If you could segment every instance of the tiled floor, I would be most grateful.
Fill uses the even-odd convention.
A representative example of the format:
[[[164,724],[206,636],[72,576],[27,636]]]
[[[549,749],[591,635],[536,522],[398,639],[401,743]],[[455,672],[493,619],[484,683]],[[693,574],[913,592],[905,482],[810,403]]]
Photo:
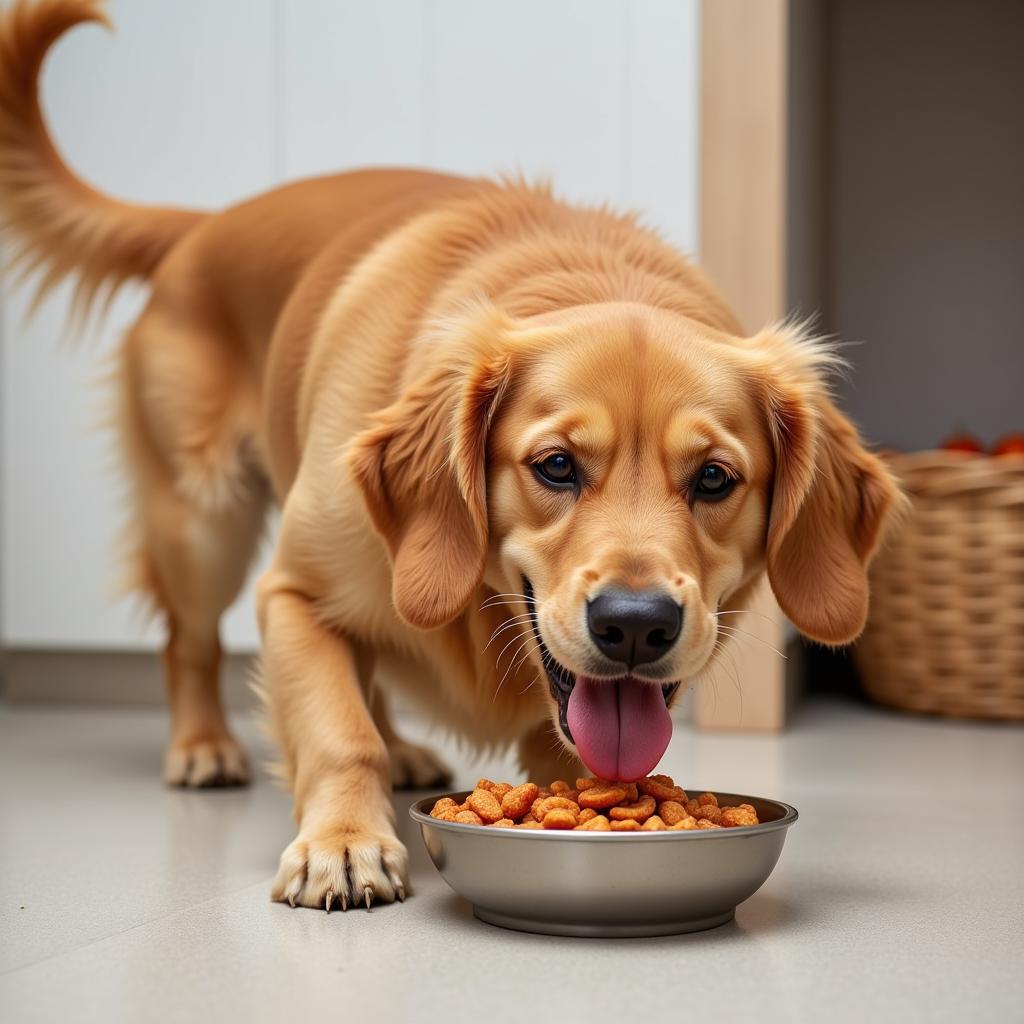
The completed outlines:
[[[288,800],[263,778],[249,791],[190,793],[163,789],[158,780],[164,718],[154,711],[0,707],[0,1021],[19,1022],[266,1021],[282,1020],[461,1021],[685,1020],[696,1009],[709,1019],[791,1021],[1020,1021],[1024,992],[1024,730],[926,721],[853,707],[822,704],[807,707],[785,737],[699,734],[680,726],[664,766],[686,785],[761,793],[790,801],[802,812],[772,879],[738,911],[735,922],[711,932],[668,938],[614,941],[558,939],[503,931],[478,922],[436,875],[404,813],[412,794],[396,796],[403,835],[412,852],[415,895],[405,905],[331,915],[270,904],[266,895],[279,852],[291,836]],[[500,762],[459,763],[459,783],[470,784],[480,772],[502,777],[512,770]],[[254,748],[267,753],[252,722],[240,730]]]

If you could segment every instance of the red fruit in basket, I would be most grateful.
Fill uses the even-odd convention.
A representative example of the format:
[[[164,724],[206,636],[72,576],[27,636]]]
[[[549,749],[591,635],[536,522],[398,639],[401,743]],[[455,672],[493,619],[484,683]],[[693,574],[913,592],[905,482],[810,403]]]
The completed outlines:
[[[992,450],[993,456],[1016,455],[1024,455],[1024,433],[1011,433],[1004,436],[998,440]]]
[[[972,435],[962,431],[958,431],[945,439],[941,444],[942,450],[964,452],[974,454],[984,454],[984,449],[980,441]]]

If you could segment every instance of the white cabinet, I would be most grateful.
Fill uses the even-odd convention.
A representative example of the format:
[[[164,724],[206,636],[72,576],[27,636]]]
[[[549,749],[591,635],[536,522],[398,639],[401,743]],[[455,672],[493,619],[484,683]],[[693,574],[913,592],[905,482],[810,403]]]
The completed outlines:
[[[477,174],[504,172],[550,177],[563,197],[640,209],[671,241],[690,251],[696,247],[698,152],[698,5],[696,0],[571,0],[504,3],[463,0],[216,0],[117,0],[109,6],[118,32],[81,27],[59,44],[44,73],[45,106],[55,138],[71,164],[100,188],[130,199],[217,207],[289,178],[369,164],[412,164]],[[124,293],[93,337],[66,344],[67,292],[56,293],[26,324],[27,291],[6,282],[3,295],[2,438],[2,639],[8,647],[150,647],[160,632],[144,629],[128,603],[111,601],[116,531],[124,511],[108,436],[93,428],[110,402],[92,383],[141,302],[141,292]],[[225,631],[229,648],[250,650],[257,640],[249,598],[230,612]]]
[[[54,48],[43,74],[44,105],[55,141],[71,165],[86,179],[112,194],[136,200],[216,207],[274,184],[274,5],[272,0],[177,0],[124,0],[109,5],[117,33],[90,26],[79,26]],[[111,599],[116,580],[115,539],[125,513],[111,436],[97,427],[112,403],[100,384],[109,354],[141,305],[142,290],[125,291],[96,330],[76,338],[67,329],[68,289],[60,289],[28,322],[25,317],[32,290],[5,283],[3,297],[2,438],[2,607],[4,644],[14,647],[119,648],[156,645],[160,631],[146,630],[131,602]],[[252,610],[240,609],[232,618],[229,635],[233,643],[253,642]]]

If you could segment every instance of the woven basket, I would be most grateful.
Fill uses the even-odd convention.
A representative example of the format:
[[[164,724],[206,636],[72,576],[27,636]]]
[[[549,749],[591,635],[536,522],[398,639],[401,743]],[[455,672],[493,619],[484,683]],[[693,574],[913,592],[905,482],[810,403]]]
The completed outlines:
[[[1010,720],[1024,719],[1024,456],[990,457],[943,451],[928,451],[886,458],[912,501],[912,513],[879,553],[871,568],[871,607],[868,627],[853,652],[864,688],[878,703],[909,710],[952,716]]]

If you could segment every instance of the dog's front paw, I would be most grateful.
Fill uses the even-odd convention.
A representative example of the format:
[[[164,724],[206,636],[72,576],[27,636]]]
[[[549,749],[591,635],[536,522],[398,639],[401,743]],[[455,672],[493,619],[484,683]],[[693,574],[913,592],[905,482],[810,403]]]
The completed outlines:
[[[170,785],[192,788],[209,788],[246,785],[251,777],[245,752],[229,733],[184,740],[172,740],[165,755],[164,770],[164,779]]]
[[[391,833],[376,833],[371,830],[335,829],[300,834],[284,851],[272,890],[272,900],[330,911],[335,904],[343,910],[362,904],[369,908],[375,900],[382,902],[404,901],[407,887],[408,855],[404,845]]]
[[[447,786],[452,781],[452,772],[431,749],[403,740],[397,740],[388,745],[388,751],[392,786],[396,789]]]

